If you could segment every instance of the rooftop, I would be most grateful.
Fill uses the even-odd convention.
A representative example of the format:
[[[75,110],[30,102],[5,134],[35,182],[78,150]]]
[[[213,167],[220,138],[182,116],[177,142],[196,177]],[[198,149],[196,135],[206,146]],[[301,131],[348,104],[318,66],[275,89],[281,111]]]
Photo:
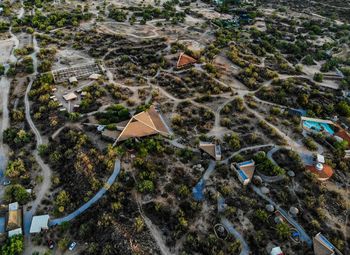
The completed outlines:
[[[157,134],[170,135],[169,129],[160,114],[156,110],[153,105],[148,110],[137,114],[132,117],[118,137],[116,142],[123,141],[133,137],[142,137]]]
[[[313,239],[313,246],[315,255],[333,255],[335,254],[334,249],[335,251],[335,247],[328,241],[326,237],[325,237],[320,233],[318,233]]]
[[[48,229],[48,227],[49,215],[41,215],[39,216],[34,216],[32,219],[31,225],[30,228],[30,233],[39,233],[44,229]]]
[[[185,67],[185,66],[193,64],[197,62],[196,59],[193,58],[183,53],[181,53],[178,60],[177,64],[177,68]]]
[[[63,95],[63,97],[66,101],[70,101],[76,99],[77,97],[75,93],[73,92],[71,92],[65,95]]]
[[[322,169],[318,168],[318,166],[319,164],[315,165],[308,165],[305,167],[313,173],[316,174],[319,180],[324,181],[328,179],[332,176],[334,172],[332,168],[329,165],[325,164],[321,164],[322,165]]]

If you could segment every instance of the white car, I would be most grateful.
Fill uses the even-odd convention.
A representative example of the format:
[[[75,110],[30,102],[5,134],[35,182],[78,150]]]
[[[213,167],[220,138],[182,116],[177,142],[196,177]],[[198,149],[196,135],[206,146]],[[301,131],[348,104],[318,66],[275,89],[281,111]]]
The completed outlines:
[[[76,242],[72,242],[69,246],[69,251],[73,251],[75,248],[77,244]]]

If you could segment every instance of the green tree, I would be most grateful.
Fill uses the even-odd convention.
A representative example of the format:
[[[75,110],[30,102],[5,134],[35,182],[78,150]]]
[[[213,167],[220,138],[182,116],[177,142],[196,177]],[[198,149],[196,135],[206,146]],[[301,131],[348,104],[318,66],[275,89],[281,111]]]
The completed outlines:
[[[22,159],[17,159],[13,161],[10,161],[7,168],[5,172],[5,175],[10,178],[17,178],[21,176],[21,177],[27,172],[23,161]]]
[[[149,192],[150,193],[154,191],[154,183],[152,181],[148,180],[143,180],[138,186],[138,190],[143,193],[145,192]]]
[[[276,228],[277,234],[280,239],[286,239],[290,236],[291,232],[291,230],[288,224],[287,224],[283,222],[278,224],[277,224]]]
[[[2,245],[0,249],[0,255],[18,255],[22,254],[23,250],[24,250],[23,237],[22,235],[15,235],[8,239],[5,244]]]
[[[226,135],[225,138],[226,141],[232,149],[236,150],[240,149],[241,146],[240,141],[238,134],[234,133],[230,134],[232,135]]]
[[[59,192],[60,193],[56,196],[55,203],[56,207],[58,207],[59,211],[62,212],[64,211],[66,206],[70,203],[70,197],[68,193],[64,190],[63,190]]]
[[[336,107],[337,111],[343,116],[350,117],[350,106],[346,101],[342,101],[338,103]]]
[[[268,218],[268,214],[265,210],[259,209],[255,211],[255,215],[259,220],[263,222],[267,222]]]
[[[62,238],[64,239],[59,240],[58,245],[59,249],[63,251],[65,251],[68,247],[69,243],[69,239],[66,237]]]
[[[6,187],[5,191],[5,195],[4,197],[7,202],[14,202],[16,201],[20,203],[20,204],[24,204],[29,201],[30,196],[29,194],[23,186],[19,184],[16,184]]]
[[[139,217],[136,217],[134,225],[136,230],[138,233],[142,231],[144,227],[144,219],[143,221],[142,217],[138,216]]]
[[[317,82],[322,82],[323,80],[323,74],[321,73],[315,73],[313,79]]]

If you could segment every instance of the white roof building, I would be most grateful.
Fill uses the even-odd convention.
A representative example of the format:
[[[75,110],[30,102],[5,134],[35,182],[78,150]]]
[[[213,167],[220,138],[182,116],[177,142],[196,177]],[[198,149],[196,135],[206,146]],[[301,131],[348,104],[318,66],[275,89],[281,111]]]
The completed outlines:
[[[41,215],[39,216],[35,216],[32,218],[32,222],[30,228],[30,233],[39,233],[43,230],[49,229],[48,228],[49,215]]]
[[[325,157],[323,155],[319,154],[317,154],[317,162],[320,163],[324,164],[325,162]]]
[[[283,253],[280,247],[274,247],[271,251],[270,255],[283,255]]]
[[[95,74],[91,74],[89,77],[89,79],[93,80],[97,80],[102,76],[99,74],[93,73]]]
[[[67,101],[75,100],[77,97],[77,95],[73,92],[71,92],[65,95],[63,95],[63,98]]]
[[[8,232],[8,236],[9,238],[16,235],[22,235],[22,228],[19,228],[12,230]]]
[[[74,77],[70,77],[69,79],[69,83],[74,83],[79,81],[77,79],[74,75]]]
[[[9,204],[9,211],[17,211],[19,209],[19,205],[18,202],[14,202],[14,203]]]

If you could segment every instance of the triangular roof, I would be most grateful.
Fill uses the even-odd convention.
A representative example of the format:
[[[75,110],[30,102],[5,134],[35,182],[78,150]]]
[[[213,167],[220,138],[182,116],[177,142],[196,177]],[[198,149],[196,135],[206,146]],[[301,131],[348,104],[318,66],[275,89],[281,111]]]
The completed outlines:
[[[238,164],[241,171],[243,171],[247,177],[248,177],[250,181],[251,180],[254,174],[255,170],[255,164],[253,160],[250,164],[244,165],[240,165]]]
[[[313,246],[315,255],[331,255],[335,254],[334,250],[334,246],[320,233],[318,233],[313,239]]]
[[[179,68],[183,67],[187,65],[193,64],[197,62],[197,60],[189,56],[184,53],[180,53],[180,55],[178,59],[177,66],[177,68]]]
[[[115,142],[123,141],[129,138],[136,137],[142,137],[156,134],[158,133],[166,136],[171,134],[166,124],[160,115],[152,105],[149,110],[139,113],[133,116],[129,121]]]
[[[214,158],[216,157],[215,150],[215,145],[214,143],[200,142],[199,148],[206,152],[207,153]]]

